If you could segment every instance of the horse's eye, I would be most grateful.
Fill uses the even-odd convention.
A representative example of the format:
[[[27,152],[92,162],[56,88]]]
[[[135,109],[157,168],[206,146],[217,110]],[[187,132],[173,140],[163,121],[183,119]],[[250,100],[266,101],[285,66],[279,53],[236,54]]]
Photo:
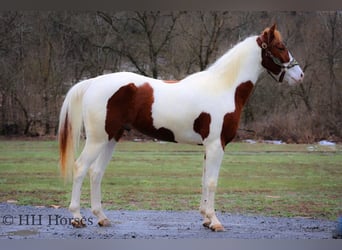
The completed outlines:
[[[284,51],[285,49],[285,47],[281,46],[277,46],[277,49],[281,51]]]

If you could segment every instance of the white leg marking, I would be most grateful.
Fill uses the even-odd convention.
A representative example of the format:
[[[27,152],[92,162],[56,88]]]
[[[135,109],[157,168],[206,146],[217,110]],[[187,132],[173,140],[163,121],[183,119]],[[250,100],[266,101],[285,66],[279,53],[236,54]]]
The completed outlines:
[[[114,140],[110,140],[101,152],[99,156],[89,170],[90,179],[91,199],[91,206],[93,214],[98,217],[98,224],[101,226],[109,226],[110,222],[103,212],[101,202],[101,182],[106,168],[112,156],[113,151],[116,143]]]
[[[210,223],[210,221],[207,217],[206,214],[208,199],[208,189],[207,189],[205,184],[206,182],[206,154],[205,154],[203,162],[203,166],[202,181],[202,193],[200,207],[200,213],[203,215],[204,219],[203,224],[205,227],[209,227]]]
[[[215,231],[223,231],[224,229],[222,225],[216,216],[214,206],[215,199],[215,195],[219,173],[220,168],[222,161],[224,153],[222,148],[221,143],[218,139],[217,141],[213,142],[206,146],[206,156],[205,163],[203,169],[203,177],[202,196],[200,210],[204,218],[203,225],[208,227]]]
[[[101,151],[104,147],[106,143],[97,143],[93,142],[88,138],[86,142],[85,146],[80,156],[77,160],[74,166],[73,177],[73,182],[71,202],[69,208],[70,211],[73,215],[74,220],[73,221],[73,225],[76,227],[81,227],[85,226],[82,222],[82,216],[80,212],[80,200],[82,183],[85,176],[90,166],[97,158]]]

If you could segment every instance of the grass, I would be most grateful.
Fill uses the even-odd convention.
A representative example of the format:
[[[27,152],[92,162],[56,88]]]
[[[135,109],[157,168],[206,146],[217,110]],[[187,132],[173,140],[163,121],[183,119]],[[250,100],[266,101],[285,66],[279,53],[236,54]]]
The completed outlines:
[[[218,190],[216,198],[216,209],[222,212],[256,214],[293,217],[298,216],[320,218],[335,220],[342,212],[342,147],[339,145],[333,148],[315,145],[284,144],[284,145],[233,143],[227,147],[220,174]],[[165,210],[197,210],[200,202],[203,147],[168,143],[147,142],[143,143],[131,142],[118,143],[114,156],[107,169],[102,186],[103,202],[105,209],[126,209],[133,210],[142,209]],[[70,200],[71,183],[65,184],[59,173],[57,143],[53,141],[22,141],[0,140],[0,202],[15,200],[21,205],[58,205],[66,208]],[[81,198],[82,206],[89,207],[89,181],[88,176],[84,183]]]

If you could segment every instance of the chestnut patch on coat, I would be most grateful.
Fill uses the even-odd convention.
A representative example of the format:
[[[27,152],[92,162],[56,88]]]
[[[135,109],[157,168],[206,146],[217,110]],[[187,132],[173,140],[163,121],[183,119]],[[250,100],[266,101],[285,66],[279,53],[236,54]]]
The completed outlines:
[[[221,132],[221,143],[223,148],[235,137],[238,127],[241,113],[242,109],[251,93],[253,88],[253,84],[250,80],[246,82],[242,83],[237,87],[235,94],[235,110],[234,112],[225,114]]]
[[[157,129],[153,126],[152,111],[152,105],[154,101],[153,92],[153,88],[147,83],[137,87],[134,83],[130,83],[124,86],[123,86],[110,97],[107,103],[107,111],[105,125],[105,131],[107,132],[109,141],[113,138],[117,141],[120,139],[123,134],[124,130],[128,130],[132,127],[145,134],[154,138],[166,141],[176,142],[172,131],[163,127]]]
[[[195,132],[201,135],[202,139],[203,140],[208,137],[210,130],[210,126],[211,118],[210,114],[206,113],[207,112],[203,112],[195,119],[194,123],[193,128]]]
[[[135,110],[135,100],[137,91],[137,87],[132,83],[130,83],[124,86],[123,86],[112,95],[109,99],[107,103],[107,111],[105,123],[105,131],[107,132],[109,141],[113,138],[117,141],[119,140],[123,133],[125,128],[130,124],[134,116]]]
[[[162,127],[158,129],[155,128],[153,124],[152,111],[152,105],[154,101],[153,89],[147,82],[138,88],[135,101],[136,116],[132,124],[134,128],[143,133],[154,138],[159,139],[165,141],[176,142],[175,140],[174,133],[170,130],[166,128]]]

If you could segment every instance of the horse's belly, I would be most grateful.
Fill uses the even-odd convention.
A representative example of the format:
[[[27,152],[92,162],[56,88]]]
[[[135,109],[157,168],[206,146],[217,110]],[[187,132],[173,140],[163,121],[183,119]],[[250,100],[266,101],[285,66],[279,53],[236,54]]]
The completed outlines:
[[[153,138],[164,141],[175,142],[179,143],[198,144],[202,144],[202,140],[200,135],[196,133],[192,128],[184,126],[184,124],[177,124],[173,122],[169,122],[158,126],[154,124],[150,127],[149,125],[145,126],[142,124],[135,124],[134,128],[140,132]]]

